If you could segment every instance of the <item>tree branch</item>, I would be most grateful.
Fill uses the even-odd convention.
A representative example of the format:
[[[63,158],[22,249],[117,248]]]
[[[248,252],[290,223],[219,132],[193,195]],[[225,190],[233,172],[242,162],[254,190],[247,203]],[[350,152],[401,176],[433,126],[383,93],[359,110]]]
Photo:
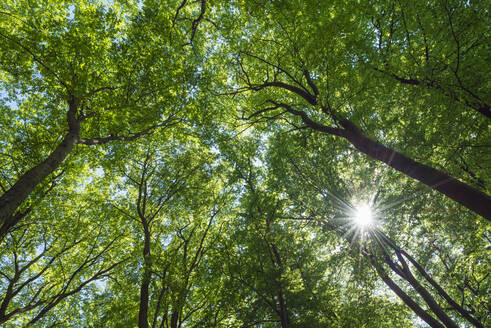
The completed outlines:
[[[140,138],[140,137],[152,134],[154,130],[164,126],[167,128],[177,124],[182,121],[179,119],[175,119],[169,118],[163,122],[152,126],[145,129],[139,132],[131,134],[127,136],[111,135],[109,137],[93,138],[88,139],[84,138],[79,138],[77,143],[90,146],[91,145],[100,145],[105,144],[112,141],[131,141]]]

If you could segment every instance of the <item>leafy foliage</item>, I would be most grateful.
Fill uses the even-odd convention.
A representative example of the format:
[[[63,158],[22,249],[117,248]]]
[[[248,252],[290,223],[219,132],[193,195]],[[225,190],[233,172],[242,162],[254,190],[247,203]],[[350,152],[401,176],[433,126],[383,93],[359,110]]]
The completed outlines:
[[[489,136],[490,102],[487,4],[460,0],[419,2],[367,1],[210,1],[3,1],[0,7],[0,325],[7,327],[265,327],[485,327],[491,324],[489,298],[490,220]],[[353,219],[358,206],[370,207],[374,223],[359,227]]]

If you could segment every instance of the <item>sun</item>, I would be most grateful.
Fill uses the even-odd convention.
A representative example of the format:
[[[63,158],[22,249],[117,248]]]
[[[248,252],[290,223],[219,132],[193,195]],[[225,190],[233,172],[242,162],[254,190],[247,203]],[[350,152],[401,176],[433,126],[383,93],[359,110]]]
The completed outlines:
[[[355,224],[361,228],[366,228],[372,225],[374,220],[372,208],[367,204],[363,204],[355,208],[355,212],[353,218]]]

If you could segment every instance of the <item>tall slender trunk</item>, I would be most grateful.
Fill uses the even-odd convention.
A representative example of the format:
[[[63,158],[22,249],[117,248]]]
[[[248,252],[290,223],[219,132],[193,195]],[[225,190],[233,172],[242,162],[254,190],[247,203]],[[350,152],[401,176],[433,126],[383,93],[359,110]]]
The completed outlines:
[[[427,281],[428,281],[447,302],[451,306],[456,310],[466,319],[477,328],[484,328],[484,325],[475,318],[467,311],[455,301],[446,292],[436,281],[432,279],[432,278],[415,259],[402,249],[401,254],[407,258]]]
[[[280,307],[280,315],[281,327],[284,328],[288,328],[289,326],[289,320],[288,316],[286,303],[284,298],[283,295],[281,287],[278,293],[278,299]]]
[[[2,240],[8,232],[19,220],[23,216],[15,215],[16,210],[25,201],[36,186],[57,169],[74,148],[78,141],[80,133],[80,123],[76,118],[76,113],[77,109],[75,100],[69,100],[69,110],[67,113],[67,118],[69,130],[61,142],[49,155],[44,161],[32,168],[22,175],[16,183],[0,197],[0,240]]]
[[[170,327],[173,328],[178,328],[179,314],[180,313],[176,310],[173,310],[171,317],[171,323]]]
[[[283,294],[282,285],[280,281],[278,283],[278,300],[280,309],[279,312],[280,319],[281,325],[282,328],[288,328],[290,322],[288,314],[288,309],[286,301]],[[280,271],[282,267],[282,263],[280,255],[278,249],[274,243],[270,243],[272,252],[273,252],[274,258],[273,264],[276,264],[280,269]],[[269,228],[269,223],[268,226]]]
[[[384,146],[378,142],[367,137],[360,131],[349,121],[344,120],[340,122],[344,128],[342,136],[343,136],[360,151],[417,180],[440,192],[459,203],[489,220],[491,220],[491,197],[484,193],[448,175],[441,171],[415,161],[394,150]]]
[[[433,328],[445,328],[439,321],[434,318],[423,309],[408,295],[391,279],[388,275],[383,272],[376,266],[376,270],[378,274],[387,286],[404,302],[407,306],[413,310],[413,312],[430,326]]]
[[[139,318],[138,325],[139,328],[148,328],[148,314],[149,292],[149,287],[151,279],[151,265],[150,242],[150,231],[147,222],[144,218],[142,222],[144,229],[144,240],[143,257],[144,261],[143,276],[140,291]]]
[[[395,243],[391,240],[383,233],[379,232],[378,234],[387,245],[388,245],[402,256],[408,259],[410,262],[417,270],[435,289],[442,298],[444,298],[449,305],[456,310],[466,319],[477,328],[484,328],[483,324],[480,322],[454,300],[450,296],[426,271],[411,255],[404,250],[395,245]]]
[[[386,259],[387,264],[400,276],[408,282],[414,289],[423,299],[432,311],[441,321],[446,327],[451,328],[458,328],[457,324],[448,316],[438,304],[433,297],[417,280],[412,274],[409,268],[406,263],[402,258],[400,254],[396,251],[397,256],[402,265],[402,268],[396,267],[395,263],[390,259]]]
[[[376,262],[374,255],[365,250],[363,254],[370,262],[375,269],[377,273],[386,284],[390,288],[396,293],[400,299],[414,311],[417,315],[431,326],[442,327],[442,322],[448,328],[458,328],[457,324],[446,314],[427,289],[419,283],[412,273],[399,248],[387,237],[380,231],[376,237],[375,232],[370,232],[371,238],[376,240],[384,254],[384,261],[389,267],[389,268],[403,279],[421,296],[430,309],[441,321],[440,322],[434,318],[420,307],[419,304],[403,291]],[[400,264],[396,263],[391,259],[391,255],[385,249],[386,245],[394,250]]]
[[[154,313],[154,317],[152,325],[152,328],[155,328],[157,323],[158,317],[160,310],[163,298],[165,293],[167,289],[165,284],[166,282],[167,267],[166,267],[163,272],[161,280],[162,284],[162,287],[159,294],[157,303],[156,308]],[[163,323],[164,319],[164,317],[162,320]]]

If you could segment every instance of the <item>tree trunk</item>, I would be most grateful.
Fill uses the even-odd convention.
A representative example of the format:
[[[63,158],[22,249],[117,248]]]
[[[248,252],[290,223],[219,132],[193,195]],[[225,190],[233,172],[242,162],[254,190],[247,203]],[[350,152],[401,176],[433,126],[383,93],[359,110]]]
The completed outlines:
[[[420,318],[433,328],[444,328],[441,322],[440,322],[423,309],[420,305],[401,289],[389,276],[383,269],[380,265],[378,265],[373,254],[364,251],[362,254],[366,257],[375,269],[378,275],[391,290]],[[387,253],[384,261],[393,271],[402,277],[407,281],[406,277],[402,274],[401,269],[388,257]],[[415,286],[411,284],[413,288]],[[452,326],[446,326],[449,327],[454,327]]]
[[[144,229],[144,247],[143,251],[144,265],[144,269],[140,292],[139,316],[138,327],[141,328],[148,328],[148,314],[149,292],[149,287],[151,279],[151,273],[150,234],[146,220],[143,220],[142,222]]]
[[[445,328],[439,321],[434,318],[420,307],[413,299],[402,290],[388,275],[381,271],[381,269],[374,265],[378,274],[388,287],[404,302],[407,306],[413,310],[413,312],[430,326],[433,328]]]
[[[179,311],[175,310],[172,312],[171,319],[171,323],[170,327],[173,328],[178,328]]]
[[[477,328],[484,328],[483,324],[475,318],[467,311],[455,301],[448,294],[426,271],[410,254],[396,246],[394,242],[383,233],[378,231],[378,236],[382,238],[383,241],[402,256],[408,259],[411,263],[426,280],[433,286],[440,296],[446,300],[448,304],[456,310],[466,319]]]
[[[279,312],[280,319],[282,328],[288,328],[289,326],[289,319],[287,305],[282,290],[282,286],[280,281],[278,284],[278,300],[280,309]],[[271,248],[274,255],[276,261],[276,265],[281,269],[282,265],[282,263],[280,255],[278,250],[275,244],[271,242]]]
[[[77,107],[74,99],[69,100],[69,109],[67,113],[67,118],[69,130],[61,142],[49,156],[44,161],[32,168],[22,175],[16,183],[0,197],[0,240],[2,240],[8,232],[19,220],[23,216],[15,215],[17,209],[25,201],[36,186],[57,169],[73,149],[78,141],[80,133],[80,123],[76,118]]]
[[[464,206],[491,221],[491,197],[484,193],[474,188],[455,179],[441,171],[415,161],[392,149],[388,148],[377,142],[367,137],[360,131],[349,121],[344,120],[340,122],[344,129],[343,136],[360,151],[417,180],[436,190]]]
[[[284,328],[288,328],[289,326],[289,321],[286,304],[285,299],[284,299],[281,287],[278,293],[278,299],[280,307],[280,315],[281,327]]]
[[[484,325],[471,315],[466,310],[450,297],[442,287],[434,280],[429,275],[421,266],[418,262],[407,253],[401,249],[401,254],[408,258],[409,260],[420,273],[437,291],[447,302],[451,306],[456,310],[466,319],[477,328],[484,328]]]
[[[16,219],[23,216],[14,215],[17,209],[28,197],[35,187],[58,168],[72,150],[77,142],[79,133],[69,132],[55,149],[44,161],[32,168],[21,176],[19,180],[6,192],[0,198],[0,240],[2,240],[11,228],[20,220]]]
[[[398,269],[393,262],[389,259],[386,260],[388,265],[399,275],[409,283],[414,289],[423,299],[436,316],[441,320],[446,327],[451,328],[458,328],[458,327],[443,310],[438,304],[432,296],[417,280],[412,274],[409,268],[406,263],[402,258],[400,254],[396,252],[397,256],[403,267]]]

